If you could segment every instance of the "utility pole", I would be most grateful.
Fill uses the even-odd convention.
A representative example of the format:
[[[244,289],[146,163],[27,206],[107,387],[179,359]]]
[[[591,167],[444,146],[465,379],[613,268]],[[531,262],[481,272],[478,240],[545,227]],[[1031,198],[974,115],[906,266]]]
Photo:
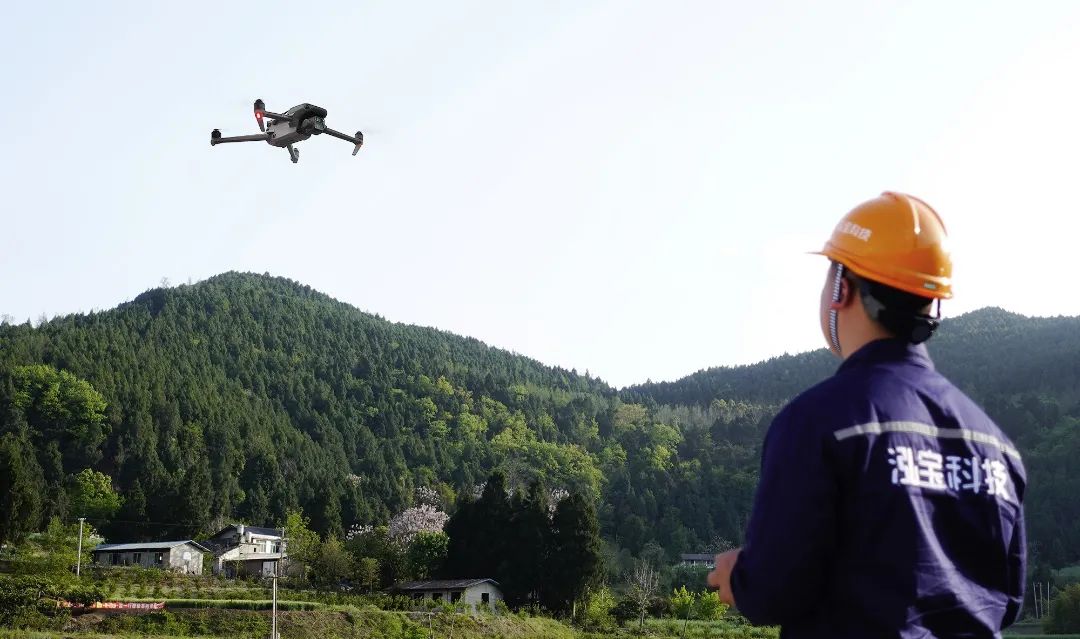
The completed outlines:
[[[281,529],[281,541],[279,545],[279,557],[275,565],[274,573],[272,577],[272,616],[271,639],[279,639],[277,624],[277,592],[278,580],[281,570],[281,566],[285,552],[285,529],[283,525]]]
[[[86,518],[82,517],[79,517],[79,536],[78,540],[77,563],[77,571],[76,569],[77,578],[81,578],[81,555],[83,531],[83,524]]]

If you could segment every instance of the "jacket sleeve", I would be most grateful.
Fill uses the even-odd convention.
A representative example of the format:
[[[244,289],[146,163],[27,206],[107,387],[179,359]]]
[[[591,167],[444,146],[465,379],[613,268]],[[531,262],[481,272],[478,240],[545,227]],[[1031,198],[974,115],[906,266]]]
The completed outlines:
[[[790,405],[774,419],[767,434],[763,448],[760,478],[743,547],[730,578],[736,608],[755,625],[778,625],[790,623],[813,612],[818,604],[814,594],[823,592],[827,570],[835,555],[838,484],[829,463],[829,437]]]
[[[1008,601],[1005,615],[1002,622],[1002,629],[1010,626],[1019,619],[1025,596],[1025,587],[1027,571],[1026,540],[1026,526],[1023,508],[1021,507],[1014,527],[1009,550],[1009,566]]]

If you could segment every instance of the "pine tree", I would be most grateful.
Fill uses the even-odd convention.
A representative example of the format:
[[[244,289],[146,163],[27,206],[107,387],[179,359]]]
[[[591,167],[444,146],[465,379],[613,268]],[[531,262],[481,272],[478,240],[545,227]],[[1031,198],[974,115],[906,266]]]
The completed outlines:
[[[544,567],[547,563],[551,536],[551,522],[548,516],[548,500],[543,484],[537,480],[532,482],[527,493],[517,493],[511,504],[510,524],[506,531],[505,554],[498,573],[507,604],[514,608],[535,603],[544,585]]]
[[[32,456],[30,445],[11,432],[0,436],[0,487],[4,487],[0,491],[0,545],[7,542],[18,542],[28,533],[38,528],[40,522],[41,500],[41,472]]]
[[[573,494],[559,502],[552,519],[552,541],[548,564],[550,569],[543,594],[546,607],[551,610],[565,613],[593,587],[598,583],[601,576],[601,542],[595,508],[579,494]]]

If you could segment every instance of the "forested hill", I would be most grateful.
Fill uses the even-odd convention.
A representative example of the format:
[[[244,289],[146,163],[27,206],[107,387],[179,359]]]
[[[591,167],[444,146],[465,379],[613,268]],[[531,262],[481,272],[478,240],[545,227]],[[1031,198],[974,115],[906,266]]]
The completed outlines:
[[[979,401],[992,400],[995,396],[1028,393],[1058,397],[1074,403],[1080,398],[1080,317],[1029,318],[997,308],[986,308],[946,320],[928,346],[937,368]],[[782,402],[805,390],[810,383],[832,374],[839,362],[823,348],[812,352],[778,357],[753,365],[703,370],[673,382],[651,383],[626,388],[622,394],[624,399],[648,399],[663,404],[707,405],[716,398],[738,398],[746,401],[770,403]]]
[[[340,535],[354,524],[380,523],[411,503],[417,487],[433,487],[451,507],[457,495],[473,493],[492,469],[501,468],[516,487],[539,477],[550,487],[585,493],[598,501],[602,532],[628,553],[700,551],[740,537],[752,496],[762,433],[781,402],[835,370],[835,363],[824,351],[774,359],[755,366],[707,370],[674,383],[639,386],[619,393],[600,381],[437,330],[386,322],[287,279],[231,272],[194,285],[152,290],[113,310],[57,318],[37,326],[0,326],[0,488],[21,497],[0,504],[24,504],[17,513],[0,513],[11,526],[37,527],[51,516],[75,517],[66,499],[71,476],[87,468],[106,474],[124,499],[120,509],[94,522],[115,536],[157,538],[196,535],[233,520],[262,525],[281,522],[287,510],[301,507],[321,534]],[[1057,565],[1080,559],[1080,484],[1067,469],[1080,454],[1077,401],[1080,323],[1076,318],[1033,320],[990,309],[948,321],[931,347],[941,368],[989,406],[1024,451],[1033,480],[1029,517],[1040,556]]]

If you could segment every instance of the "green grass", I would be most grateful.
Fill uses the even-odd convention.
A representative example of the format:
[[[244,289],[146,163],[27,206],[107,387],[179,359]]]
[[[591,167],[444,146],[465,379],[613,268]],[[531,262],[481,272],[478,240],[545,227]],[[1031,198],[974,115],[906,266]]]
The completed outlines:
[[[683,621],[676,619],[645,619],[645,629],[654,637],[685,637],[689,639],[775,639],[778,635],[778,629],[774,628],[757,627],[746,625],[746,621],[736,617],[731,617],[715,621],[690,620],[686,623],[685,634],[683,628]],[[630,627],[636,631],[637,625],[632,623]]]

